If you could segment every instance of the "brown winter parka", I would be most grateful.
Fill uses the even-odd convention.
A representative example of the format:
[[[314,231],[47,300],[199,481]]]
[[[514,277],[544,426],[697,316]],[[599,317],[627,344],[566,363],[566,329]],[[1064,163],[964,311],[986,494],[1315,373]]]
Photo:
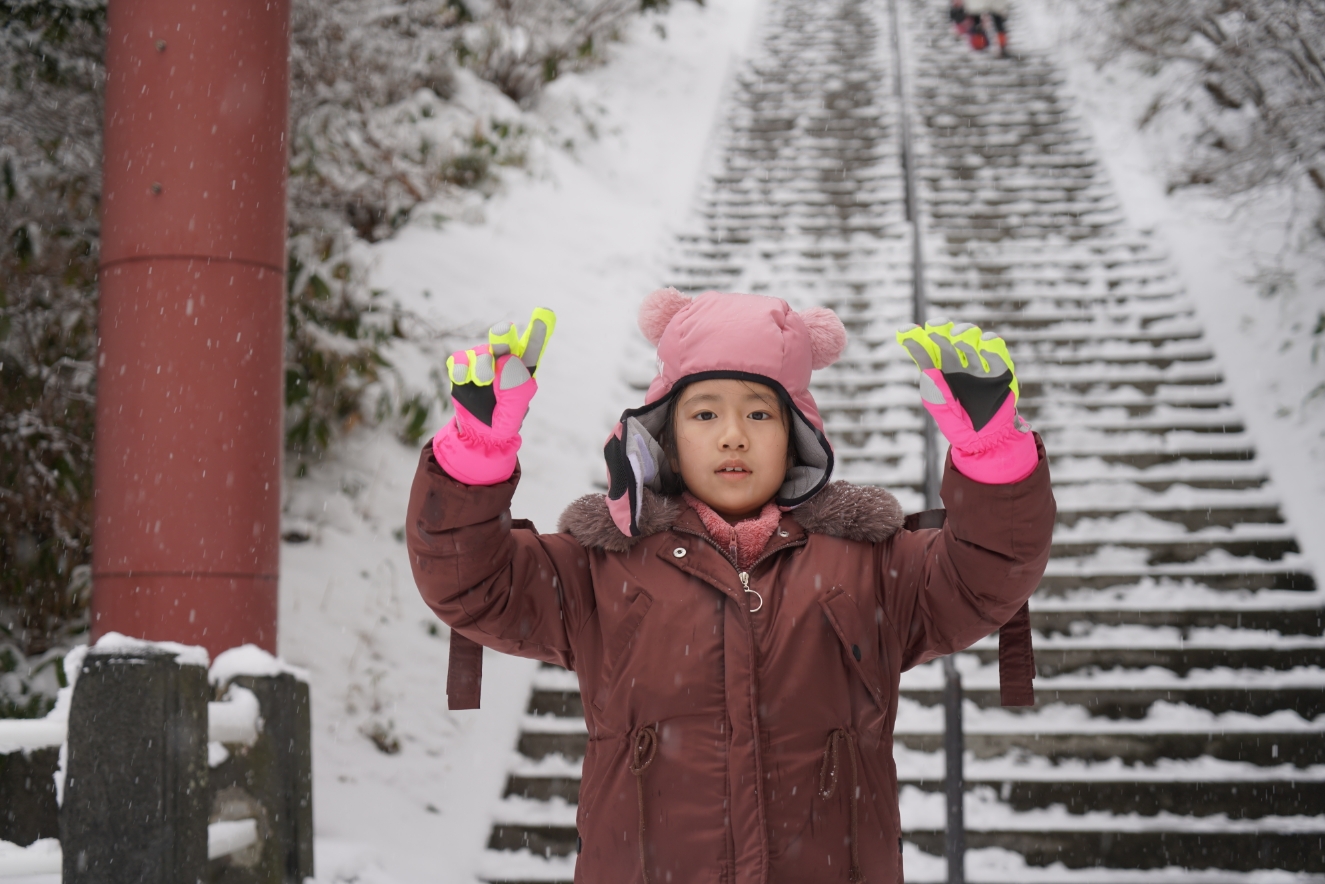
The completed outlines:
[[[637,538],[619,533],[600,494],[580,499],[563,514],[558,534],[540,535],[526,522],[512,521],[508,509],[520,474],[496,486],[465,486],[446,475],[425,447],[412,491],[406,528],[413,572],[424,599],[456,632],[487,647],[568,667],[578,675],[589,735],[576,823],[582,843],[574,880],[589,883],[801,884],[862,879],[874,884],[901,884],[900,824],[892,741],[901,671],[968,646],[1008,622],[1038,585],[1048,558],[1055,508],[1043,446],[1038,467],[1025,481],[1007,485],[978,484],[946,465],[942,493],[948,516],[942,529],[906,530],[897,500],[881,489],[834,482],[807,503],[785,514],[756,564],[744,575],[707,535],[696,513],[677,498],[647,497]]]

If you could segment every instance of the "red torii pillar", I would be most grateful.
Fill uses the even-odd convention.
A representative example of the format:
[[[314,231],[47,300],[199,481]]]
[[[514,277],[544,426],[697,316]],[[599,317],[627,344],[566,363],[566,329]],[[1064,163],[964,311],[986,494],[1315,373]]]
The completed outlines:
[[[136,637],[204,645],[212,654],[248,642],[276,652],[282,426],[289,26],[289,0],[109,0],[102,210],[92,615],[93,640],[112,630]]]

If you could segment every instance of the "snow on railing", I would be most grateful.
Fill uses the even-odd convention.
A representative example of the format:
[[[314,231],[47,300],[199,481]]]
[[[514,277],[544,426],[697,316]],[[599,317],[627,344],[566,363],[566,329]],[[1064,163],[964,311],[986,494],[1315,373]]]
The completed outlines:
[[[257,742],[262,725],[259,702],[255,694],[239,685],[230,685],[225,701],[208,703],[208,741],[252,746]]]
[[[38,719],[0,719],[0,755],[18,752],[30,752],[37,749],[59,746],[66,740],[67,720],[62,717],[57,718],[54,711],[44,718]]]
[[[102,638],[93,649],[82,645],[67,654],[64,665],[69,685],[59,691],[56,705],[48,715],[39,719],[0,719],[0,755],[61,746],[66,740],[69,711],[75,682],[87,653],[120,654],[148,652],[173,654],[179,663],[208,666],[206,650],[167,642],[146,642],[111,633]],[[208,704],[209,742],[254,745],[262,726],[257,697],[252,692],[232,684],[224,700]],[[306,683],[308,677],[303,670],[289,665],[250,644],[223,652],[210,667],[208,678],[213,685],[223,686],[242,676],[267,677],[289,674]]]
[[[91,647],[76,647],[63,661],[68,685],[59,691],[55,707],[44,719],[0,721],[0,755],[22,754],[17,763],[33,763],[44,771],[20,798],[59,822],[63,835],[94,868],[127,854],[124,839],[176,843],[176,855],[204,862],[272,863],[282,870],[298,870],[300,879],[312,876],[311,761],[307,675],[253,646],[224,651],[210,667],[206,650],[169,643],[151,643],[110,634]],[[0,840],[0,879],[18,875],[62,875],[63,849],[59,839],[42,837],[26,847]],[[138,832],[122,833],[114,843],[106,837],[106,820],[124,813],[120,805],[159,808]],[[176,775],[150,782],[132,774],[133,763],[145,751]],[[58,768],[53,757],[28,762],[31,753],[59,747]],[[125,782],[93,784],[108,772],[125,771]],[[197,825],[208,818],[205,852]],[[202,776],[207,788],[180,787]],[[247,850],[259,856],[228,859]],[[77,691],[79,678],[91,680]],[[50,823],[37,836],[54,830]]]
[[[32,875],[59,874],[62,869],[62,854],[59,840],[52,838],[38,840],[26,848],[6,841],[0,841],[0,877],[8,877]]]
[[[249,818],[235,821],[224,821],[213,823],[208,826],[208,859],[217,859],[245,849],[256,843],[258,839],[258,828],[256,820]]]
[[[39,840],[26,847],[0,840],[0,878],[35,875],[62,875],[63,853],[58,839],[49,838]],[[258,843],[258,826],[256,820],[250,818],[233,821],[223,821],[210,824],[207,831],[207,858],[211,860],[223,858]]]

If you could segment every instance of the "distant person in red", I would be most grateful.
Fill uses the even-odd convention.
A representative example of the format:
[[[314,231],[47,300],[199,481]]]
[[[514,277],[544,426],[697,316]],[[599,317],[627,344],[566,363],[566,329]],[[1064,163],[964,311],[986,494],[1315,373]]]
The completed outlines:
[[[988,48],[991,42],[989,30],[993,30],[993,38],[997,41],[999,54],[1003,56],[1007,55],[1007,22],[1010,12],[1010,0],[963,0],[964,9],[968,17],[968,33],[972,48],[979,51]]]
[[[961,37],[968,35],[971,28],[971,18],[966,11],[964,0],[951,0],[949,11],[949,18],[955,34]]]

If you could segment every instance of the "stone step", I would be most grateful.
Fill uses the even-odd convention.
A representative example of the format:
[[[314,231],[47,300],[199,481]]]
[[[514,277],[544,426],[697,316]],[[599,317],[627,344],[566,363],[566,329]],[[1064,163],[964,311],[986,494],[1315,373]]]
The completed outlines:
[[[969,705],[964,737],[966,749],[976,758],[995,758],[1018,752],[1060,763],[1070,760],[1104,762],[1122,758],[1126,763],[1152,765],[1164,760],[1208,758],[1267,766],[1287,764],[1299,767],[1325,764],[1325,724],[1309,729],[1282,730],[1279,718],[1250,721],[1260,727],[1249,727],[1245,716],[1237,720],[1237,730],[1218,717],[1210,718],[1207,726],[1175,729],[1143,720],[1096,718],[1070,721],[1071,729],[1064,728],[1061,714],[1047,724],[1039,714],[1014,715],[1011,724],[1020,723],[1020,729],[1011,728],[1004,710]],[[576,763],[583,759],[588,737],[584,730],[538,730],[550,720],[546,719],[525,727],[517,744],[520,754],[535,761],[557,756]],[[942,709],[934,707],[933,726],[921,727],[909,725],[901,715],[895,730],[895,743],[912,751],[933,753],[943,749]],[[990,730],[972,713],[981,710],[999,716],[997,730]],[[1293,722],[1302,722],[1295,713],[1287,712]]]
[[[1284,522],[1277,503],[1248,504],[1202,505],[1199,496],[1193,495],[1192,503],[1183,507],[1167,505],[1161,501],[1134,504],[1119,502],[1113,505],[1095,502],[1074,504],[1070,501],[1059,501],[1057,524],[1067,527],[1074,527],[1084,519],[1099,520],[1113,519],[1122,514],[1139,513],[1147,517],[1184,526],[1191,532],[1213,527],[1228,528],[1242,524],[1274,525]]]
[[[1130,675],[1126,670],[1112,670],[1096,678],[1085,676],[1065,680],[1077,682],[1079,687],[1055,687],[1064,678],[1055,678],[1043,667],[1036,682],[1037,707],[1066,703],[1086,709],[1095,717],[1141,719],[1156,702],[1178,703],[1215,713],[1237,712],[1263,716],[1287,708],[1309,720],[1325,712],[1325,678],[1316,679],[1316,683],[1295,688],[1254,686],[1176,687],[1183,680],[1176,677],[1167,679],[1169,686],[1135,687],[1156,680],[1143,667],[1154,665],[1145,651],[1134,653],[1138,666]],[[577,719],[583,716],[583,703],[578,691],[534,690],[528,713]],[[965,693],[967,700],[983,708],[1000,708],[997,684],[990,686],[967,686]],[[1319,668],[1325,654],[1318,647],[1304,650],[1295,656],[1281,654],[1279,669],[1289,669],[1291,665]],[[922,706],[942,705],[942,687],[908,688],[904,682],[900,694]],[[1067,652],[1045,651],[1046,667],[1051,670],[1056,659],[1068,659]],[[1110,661],[1104,652],[1093,658],[1082,652],[1079,659],[1104,659],[1115,667],[1128,665],[1122,658]],[[983,656],[996,662],[997,650]],[[1215,659],[1219,654],[1212,652],[1204,656]],[[1080,666],[1070,672],[1080,673]]]
[[[1108,589],[1133,585],[1144,579],[1168,578],[1196,584],[1209,589],[1237,592],[1264,590],[1287,590],[1312,593],[1317,587],[1313,572],[1306,565],[1243,559],[1228,568],[1200,563],[1186,564],[1163,564],[1128,567],[1112,567],[1108,566],[1072,568],[1061,566],[1063,560],[1051,559],[1046,573],[1040,582],[1038,592],[1049,595],[1062,595],[1085,589]]]
[[[1258,831],[1240,832],[1229,828],[1204,831],[1130,831],[1035,828],[1025,830],[975,829],[968,824],[965,839],[967,850],[995,847],[1020,854],[1030,866],[1064,865],[1069,869],[1085,869],[1101,866],[1121,868],[1164,868],[1168,867],[1246,871],[1273,869],[1295,872],[1325,873],[1325,835],[1318,831]],[[943,855],[945,837],[942,830],[925,831],[909,828],[903,819],[904,838],[930,854]]]
[[[1040,758],[1061,764],[1068,761],[1108,761],[1121,758],[1125,763],[1153,765],[1162,760],[1209,758],[1268,766],[1287,764],[1303,767],[1325,763],[1325,735],[1320,732],[1276,732],[1268,725],[1263,732],[1233,734],[1211,728],[1208,732],[1191,731],[1165,732],[1157,728],[1093,732],[1083,728],[1078,732],[983,732],[969,725],[964,732],[964,746],[975,758],[995,758],[1013,753]],[[937,753],[943,746],[943,735],[940,727],[920,732],[899,725],[895,732],[895,743],[914,751]],[[585,739],[582,735],[577,750],[568,743],[565,747],[578,754],[569,757],[582,758]]]
[[[1315,684],[1298,687],[1193,687],[1185,689],[1120,685],[1061,688],[1051,687],[1053,679],[1037,678],[1035,682],[1036,707],[1014,707],[1019,713],[1055,705],[1065,705],[1086,710],[1090,715],[1108,719],[1143,719],[1156,703],[1176,703],[1217,714],[1230,713],[1265,716],[1286,710],[1294,712],[1308,720],[1325,713],[1325,678],[1318,678]],[[966,701],[984,709],[1002,709],[997,686],[989,687],[968,687],[963,691]],[[902,689],[899,695],[914,701],[922,707],[941,707],[943,703],[943,688],[933,689]],[[1132,685],[1146,685],[1147,672],[1137,669],[1129,680]]]
[[[1302,605],[1291,606],[1281,601],[1271,605],[1206,605],[1136,608],[1087,604],[1078,599],[1076,605],[1062,604],[1062,600],[1038,597],[1032,605],[1031,620],[1033,628],[1044,634],[1071,634],[1080,627],[1113,626],[1190,629],[1273,630],[1284,635],[1325,636],[1325,608],[1319,600],[1303,594]]]
[[[564,857],[576,853],[578,833],[573,824],[565,825],[515,822],[511,823],[495,822],[487,845],[489,850],[514,851],[527,850],[537,856],[553,856]]]
[[[1257,539],[1237,539],[1224,537],[1155,539],[1118,537],[1089,540],[1055,539],[1051,549],[1052,558],[1074,558],[1094,555],[1103,548],[1115,548],[1145,552],[1146,564],[1155,565],[1193,562],[1218,549],[1232,557],[1252,557],[1268,561],[1282,561],[1287,554],[1300,552],[1295,536],[1290,532],[1284,532],[1276,536],[1267,536]]]
[[[1077,226],[1092,224],[1111,225],[1121,220],[1117,204],[1065,200],[1035,201],[1018,199],[995,201],[938,202],[930,205],[928,211],[932,223],[945,231],[976,227],[1000,226],[1006,224],[1034,227],[1058,224]]]
[[[1110,764],[1102,773],[1089,770],[1030,770],[1011,761],[1001,774],[980,772],[981,764],[968,762],[965,791],[989,793],[1012,810],[1022,812],[1059,805],[1068,813],[1078,815],[1089,813],[1131,814],[1154,817],[1163,814],[1189,814],[1198,818],[1224,814],[1230,820],[1263,818],[1268,815],[1325,816],[1325,773],[1319,766],[1305,769],[1289,767],[1222,770],[1214,767],[1203,779],[1176,778],[1163,768],[1124,768]],[[570,806],[578,804],[581,781],[579,775],[547,775],[535,773],[514,773],[508,778],[503,796],[542,801],[561,800]],[[898,784],[928,792],[944,791],[942,753],[934,753],[930,775],[909,771],[899,763]]]
[[[1194,670],[1209,670],[1220,667],[1233,669],[1286,670],[1298,667],[1315,667],[1325,670],[1325,647],[1318,643],[1295,643],[1280,641],[1263,648],[1212,645],[1197,647],[1149,647],[1140,641],[1134,646],[1077,647],[1057,647],[1048,639],[1038,638],[1034,641],[1037,675],[1048,677],[1091,669],[1141,670],[1154,666],[1183,677]],[[967,650],[985,664],[997,663],[997,647]]]

